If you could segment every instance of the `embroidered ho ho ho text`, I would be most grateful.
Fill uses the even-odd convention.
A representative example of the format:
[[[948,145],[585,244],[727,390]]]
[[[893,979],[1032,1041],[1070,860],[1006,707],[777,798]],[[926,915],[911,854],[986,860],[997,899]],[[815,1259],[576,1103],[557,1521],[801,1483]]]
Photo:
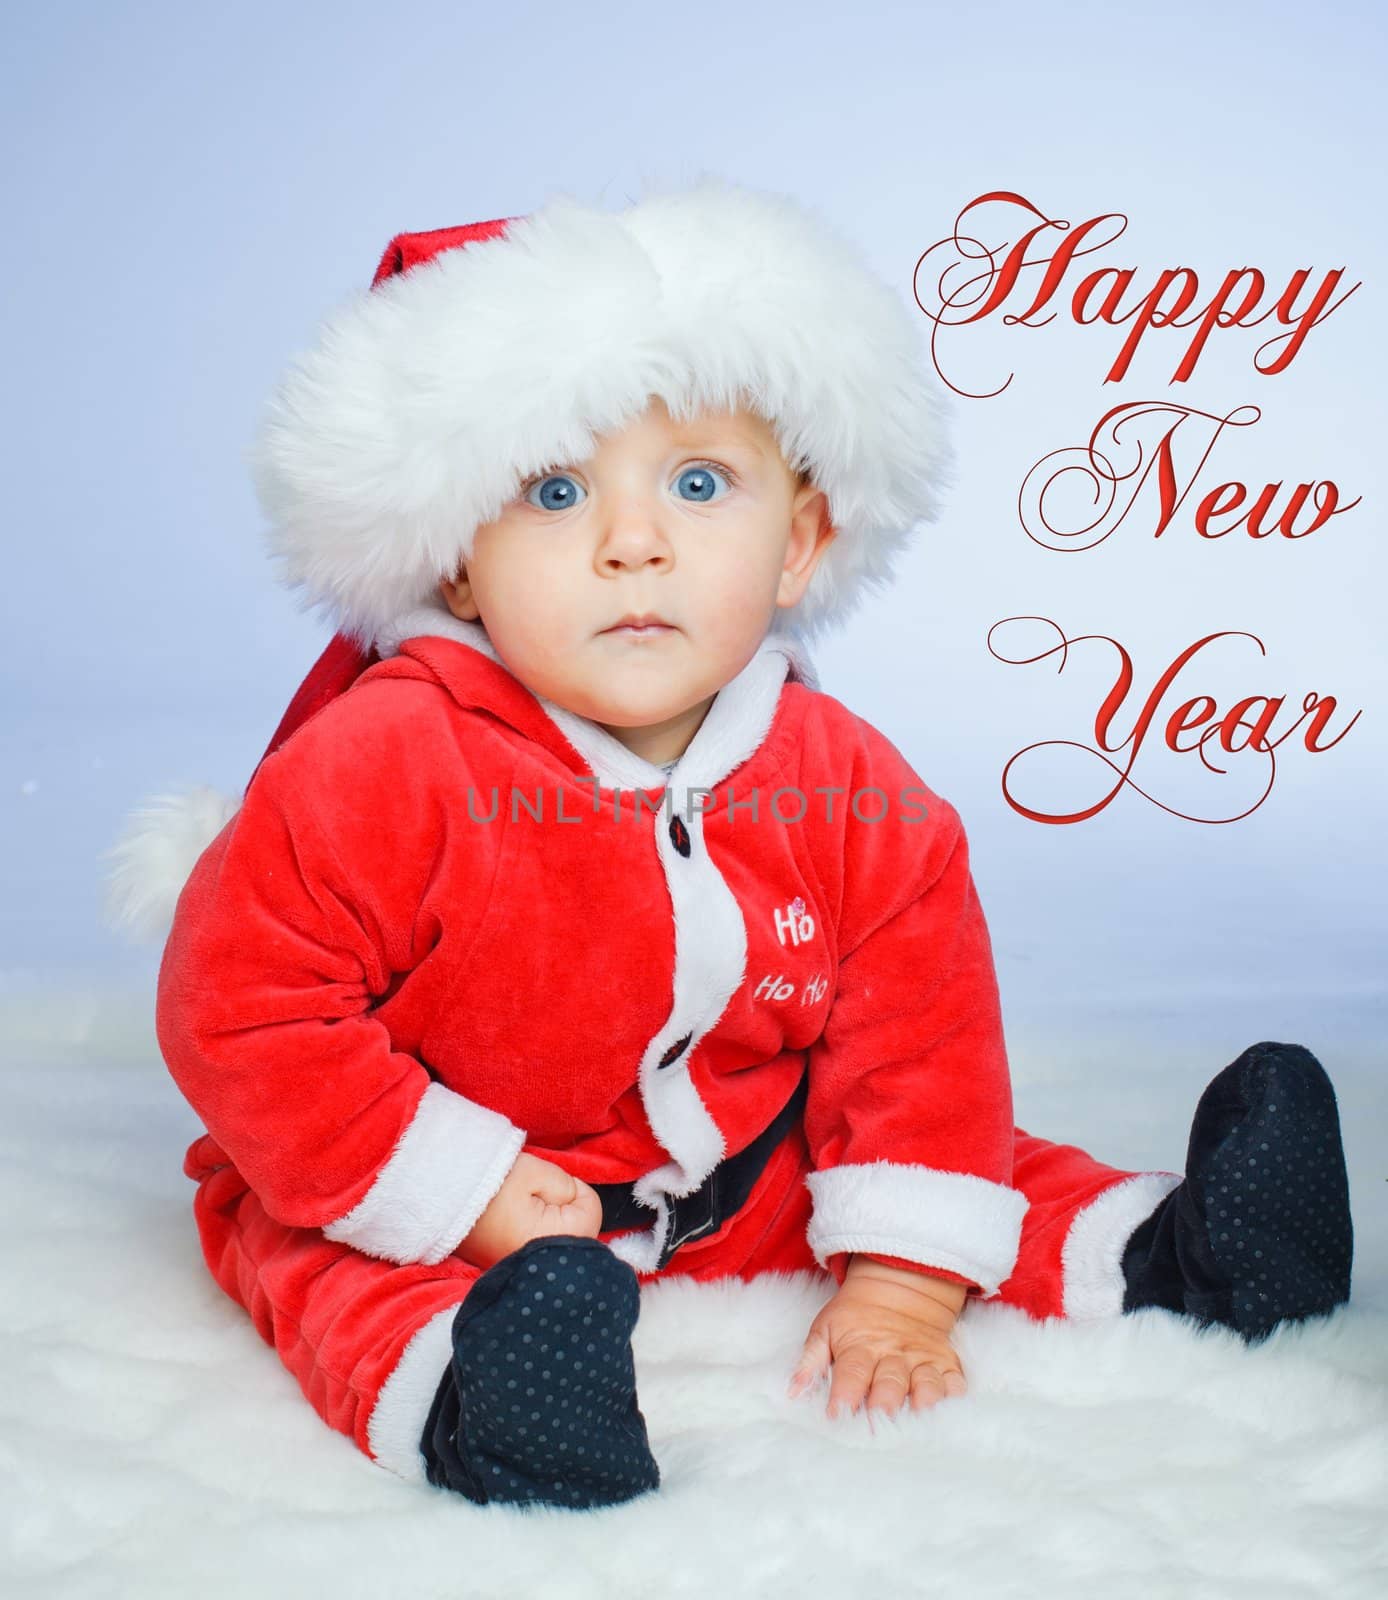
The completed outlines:
[[[895,813],[889,793],[877,785],[848,790],[846,786],[818,785],[808,794],[797,786],[786,785],[770,791],[764,808],[760,785],[742,799],[729,787],[723,809],[729,822],[788,824],[803,821],[818,801],[824,822],[831,823],[844,817],[838,797],[849,796],[845,804],[853,820],[870,824],[890,820],[915,824],[927,819],[926,790],[918,786],[904,786],[898,793]],[[522,815],[533,821],[573,824],[607,810],[615,821],[634,820],[663,811],[668,819],[674,811],[674,790],[668,787],[652,800],[649,791],[612,789],[605,800],[596,777],[577,777],[572,781],[592,786],[592,803],[587,812],[565,810],[566,790],[559,784],[552,788],[552,807],[546,804],[547,790],[543,785],[530,790],[510,785],[509,821],[518,821]],[[470,821],[487,824],[501,819],[500,788],[496,785],[489,787],[486,810],[476,788],[470,784],[466,790],[466,813]],[[686,788],[682,814],[712,815],[720,809],[712,788],[693,786]]]
[[[796,897],[786,909],[775,908],[773,912],[775,927],[780,944],[797,947],[802,943],[809,942],[815,935],[815,921],[808,913],[803,897]]]
[[[752,999],[765,1000],[781,1004],[796,994],[795,982],[781,973],[765,975],[754,989]],[[813,1007],[823,999],[827,989],[827,981],[822,973],[816,973],[803,984],[799,992],[799,1004],[803,1007]]]

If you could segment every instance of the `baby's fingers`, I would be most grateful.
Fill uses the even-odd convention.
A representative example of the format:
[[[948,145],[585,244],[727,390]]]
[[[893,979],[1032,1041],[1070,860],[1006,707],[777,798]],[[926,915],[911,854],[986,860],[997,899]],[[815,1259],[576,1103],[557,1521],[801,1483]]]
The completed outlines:
[[[602,1232],[603,1209],[601,1196],[589,1185],[576,1181],[577,1193],[575,1199],[565,1209],[568,1219],[566,1225],[567,1231],[596,1238]]]
[[[534,1196],[547,1206],[561,1209],[575,1200],[578,1194],[578,1182],[572,1175],[557,1166],[551,1166],[549,1170],[541,1173],[533,1190]]]
[[[961,1373],[953,1368],[942,1371],[933,1365],[923,1364],[913,1370],[911,1382],[911,1406],[913,1410],[931,1407],[942,1399],[960,1396],[966,1392],[967,1384]]]
[[[855,1414],[864,1401],[872,1382],[876,1361],[866,1350],[851,1350],[836,1357],[826,1411],[831,1419],[837,1418],[844,1409]]]
[[[830,1348],[828,1338],[822,1332],[813,1332],[807,1339],[801,1358],[793,1375],[788,1389],[789,1397],[796,1398],[822,1375],[829,1362]]]
[[[545,1228],[549,1230],[595,1237],[602,1231],[602,1198],[588,1185],[569,1179],[573,1189],[567,1196],[542,1200]]]

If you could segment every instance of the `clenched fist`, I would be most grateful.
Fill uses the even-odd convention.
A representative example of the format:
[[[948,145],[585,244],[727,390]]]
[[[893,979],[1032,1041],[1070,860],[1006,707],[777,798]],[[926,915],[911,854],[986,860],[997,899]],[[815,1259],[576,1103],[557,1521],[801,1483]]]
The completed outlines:
[[[452,1253],[485,1270],[535,1237],[570,1234],[597,1238],[602,1225],[602,1201],[596,1190],[550,1161],[521,1151],[501,1187],[474,1226]]]

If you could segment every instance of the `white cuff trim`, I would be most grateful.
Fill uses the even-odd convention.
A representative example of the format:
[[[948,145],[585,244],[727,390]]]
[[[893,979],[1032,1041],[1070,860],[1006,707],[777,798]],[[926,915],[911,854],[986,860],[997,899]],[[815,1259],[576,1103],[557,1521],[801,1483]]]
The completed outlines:
[[[452,1326],[462,1299],[432,1316],[411,1338],[395,1367],[380,1388],[367,1426],[368,1443],[377,1464],[412,1482],[427,1483],[425,1462],[421,1446],[423,1432],[436,1394],[453,1354]]]
[[[920,1165],[882,1162],[835,1167],[805,1175],[814,1203],[806,1237],[819,1265],[826,1270],[828,1257],[843,1251],[888,1254],[958,1273],[979,1284],[985,1297],[993,1296],[1015,1267],[1022,1224],[1029,1202],[1020,1191],[971,1174],[943,1171]]]
[[[372,1255],[404,1264],[437,1264],[464,1239],[500,1188],[525,1143],[525,1133],[505,1116],[431,1081],[421,1098],[415,1115],[367,1194],[350,1212],[321,1229],[326,1237]]]
[[[1067,1318],[1089,1320],[1121,1314],[1125,1289],[1121,1255],[1133,1231],[1182,1180],[1179,1174],[1155,1171],[1133,1175],[1106,1188],[1072,1219],[1062,1249],[1063,1310]]]

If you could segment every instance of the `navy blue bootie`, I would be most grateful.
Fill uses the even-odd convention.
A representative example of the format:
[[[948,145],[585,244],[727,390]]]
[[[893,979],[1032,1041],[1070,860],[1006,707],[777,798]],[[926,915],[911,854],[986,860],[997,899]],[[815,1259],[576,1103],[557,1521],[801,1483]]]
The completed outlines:
[[[558,1234],[533,1239],[483,1272],[459,1307],[452,1325],[453,1356],[441,1380],[420,1444],[429,1481],[479,1503],[506,1502],[588,1509],[614,1504],[658,1488],[661,1479],[637,1401],[631,1338],[639,1313],[639,1284],[634,1270],[596,1238]]]
[[[1347,1179],[1335,1093],[1324,1069],[1312,1053],[1300,1045],[1264,1041],[1249,1047],[1213,1079],[1200,1098],[1192,1125],[1184,1179],[1130,1236],[1121,1264],[1126,1284],[1123,1311],[1159,1306],[1233,1328],[1251,1343],[1279,1324],[1329,1312],[1349,1299],[1353,1243]]]

